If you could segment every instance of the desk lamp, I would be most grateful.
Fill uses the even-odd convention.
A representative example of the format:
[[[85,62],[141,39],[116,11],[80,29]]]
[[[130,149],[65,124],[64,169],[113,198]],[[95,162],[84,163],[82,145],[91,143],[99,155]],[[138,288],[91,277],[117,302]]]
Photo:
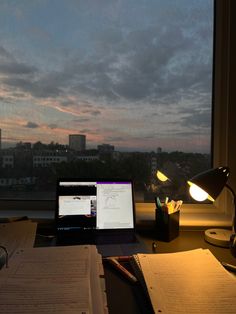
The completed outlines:
[[[221,192],[225,186],[231,191],[234,198],[234,208],[235,212],[234,213],[233,224],[234,232],[236,229],[236,219],[235,215],[236,211],[236,196],[233,190],[227,183],[228,178],[230,173],[228,167],[218,167],[201,173],[195,176],[187,182],[190,186],[189,190],[190,194],[195,200],[199,201],[203,201],[207,199],[214,202]],[[230,238],[232,234],[232,231],[224,229],[209,229],[205,231],[205,240],[211,244],[223,247],[229,247],[230,243]]]

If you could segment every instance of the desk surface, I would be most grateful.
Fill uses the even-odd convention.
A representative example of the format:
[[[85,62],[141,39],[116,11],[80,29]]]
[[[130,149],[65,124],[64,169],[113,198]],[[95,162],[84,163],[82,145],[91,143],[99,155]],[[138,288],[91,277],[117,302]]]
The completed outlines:
[[[147,314],[152,312],[150,309],[148,301],[144,293],[140,288],[139,285],[135,285],[129,282],[124,278],[115,270],[105,262],[104,267],[106,283],[107,297],[108,305],[110,314],[122,313],[123,314],[134,313],[136,314],[143,313]],[[155,240],[157,244],[157,253],[167,253],[183,251],[199,248],[209,249],[221,263],[222,261],[236,265],[236,258],[233,257],[229,249],[217,247],[207,243],[204,239],[204,231],[196,230],[184,230],[180,231],[180,236],[170,242],[157,241],[153,232],[144,230],[137,232],[140,239],[146,246],[148,252],[152,253],[152,244]],[[46,246],[50,245],[50,240],[41,240],[43,238],[36,236],[35,246]]]

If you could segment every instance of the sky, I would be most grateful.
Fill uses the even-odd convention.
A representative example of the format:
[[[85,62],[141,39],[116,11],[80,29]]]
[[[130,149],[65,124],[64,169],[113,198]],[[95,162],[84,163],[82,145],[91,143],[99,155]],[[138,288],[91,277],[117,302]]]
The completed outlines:
[[[0,128],[2,132],[2,147],[19,142],[38,142],[49,143],[53,141],[67,145],[69,134],[86,134],[87,148],[94,148],[103,143],[114,145],[116,150],[139,151],[155,151],[159,146],[165,151],[210,152],[211,114],[213,0],[19,0],[0,0]]]

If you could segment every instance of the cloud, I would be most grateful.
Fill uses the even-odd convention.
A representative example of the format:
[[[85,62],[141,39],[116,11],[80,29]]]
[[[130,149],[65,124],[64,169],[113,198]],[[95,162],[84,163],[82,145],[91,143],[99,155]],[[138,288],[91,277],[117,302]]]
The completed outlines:
[[[3,74],[12,74],[21,75],[28,74],[32,74],[36,72],[37,72],[37,70],[34,66],[30,66],[23,63],[11,62],[7,62],[9,63],[0,63],[0,73]]]
[[[82,113],[87,114],[91,114],[89,115],[96,116],[101,115],[101,111],[99,110],[95,110],[91,109],[93,110],[83,110]]]
[[[53,123],[51,124],[50,124],[47,126],[51,129],[57,129],[58,127],[58,125]]]
[[[193,110],[188,113],[186,110],[187,116],[181,119],[181,124],[186,127],[197,127],[200,129],[204,130],[204,128],[206,128],[210,130],[211,126],[211,111],[210,109],[202,111],[203,110]]]
[[[7,75],[26,75],[33,74],[37,72],[37,68],[34,66],[27,64],[26,63],[17,61],[13,55],[9,52],[2,46],[0,46],[0,74]]]
[[[27,123],[24,127],[33,129],[38,128],[41,126],[36,123],[30,121],[28,122]]]
[[[29,78],[8,77],[10,78],[8,78],[2,79],[2,82],[9,87],[14,88],[15,88],[24,92],[25,93],[27,93],[36,98],[41,98],[56,97],[60,95],[61,94],[61,90],[53,83],[46,79],[34,80],[33,81]]]
[[[12,57],[11,56],[11,55],[4,47],[0,46],[0,56],[1,60],[7,60]]]
[[[79,118],[72,120],[77,123],[81,123],[90,121],[90,119],[85,117],[79,117]]]

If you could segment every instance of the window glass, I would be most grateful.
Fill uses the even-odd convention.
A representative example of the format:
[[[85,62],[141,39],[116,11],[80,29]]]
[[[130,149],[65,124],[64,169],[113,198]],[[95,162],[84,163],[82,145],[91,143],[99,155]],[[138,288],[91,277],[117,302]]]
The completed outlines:
[[[0,198],[52,199],[55,192],[55,181],[57,177],[111,177],[134,178],[136,201],[151,201],[156,194],[163,198],[167,196],[187,202],[192,201],[188,196],[186,180],[211,166],[211,122],[212,100],[213,36],[213,0],[112,0],[108,1],[98,0],[79,1],[75,0],[28,0],[16,1],[0,0],[0,109],[1,113],[0,128]],[[170,179],[165,182],[159,181],[156,175],[158,169]]]

